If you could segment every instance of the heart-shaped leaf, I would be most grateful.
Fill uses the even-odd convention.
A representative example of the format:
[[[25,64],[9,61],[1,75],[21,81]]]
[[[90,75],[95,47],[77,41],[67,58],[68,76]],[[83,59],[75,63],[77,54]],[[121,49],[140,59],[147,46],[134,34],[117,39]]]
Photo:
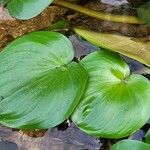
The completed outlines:
[[[6,47],[0,54],[0,119],[0,123],[7,126],[14,128],[29,129],[41,129],[46,128],[53,127],[64,121],[73,111],[77,105],[79,100],[83,93],[86,83],[87,78],[87,74],[84,68],[77,63],[72,61],[74,54],[73,47],[70,41],[66,37],[61,34],[53,32],[46,32],[34,32],[19,38]]]
[[[142,5],[142,6],[138,8],[138,15],[141,20],[148,25],[150,25],[150,2],[146,3],[148,4]]]
[[[84,38],[93,44],[97,46],[117,52],[123,55],[128,56],[128,57],[136,60],[150,67],[150,42],[143,42],[138,40],[138,39],[120,35],[104,33],[100,33],[92,31],[90,31],[83,29],[76,28],[75,31],[77,33]]]
[[[118,142],[118,143],[113,145],[111,149],[112,150],[150,150],[150,145],[143,142],[131,140],[125,140]]]
[[[119,138],[127,136],[132,133],[138,129],[146,123],[150,116],[150,81],[144,77],[140,75],[134,74],[130,75],[130,71],[128,66],[122,59],[118,54],[103,50],[101,51],[92,53],[85,57],[81,62],[81,63],[86,69],[89,75],[89,80],[84,95],[83,95],[80,103],[72,116],[72,118],[75,123],[82,130],[87,133],[98,137],[111,138]]]
[[[11,0],[7,3],[7,7],[9,11],[12,16],[18,19],[20,19],[24,20],[32,18],[38,15],[39,14],[54,1],[52,0]]]

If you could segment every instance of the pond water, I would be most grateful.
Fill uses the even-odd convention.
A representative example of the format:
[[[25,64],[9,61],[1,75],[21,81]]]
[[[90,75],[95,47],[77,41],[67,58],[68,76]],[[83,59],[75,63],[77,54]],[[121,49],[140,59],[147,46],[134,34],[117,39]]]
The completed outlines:
[[[99,139],[88,135],[81,131],[72,123],[67,123],[65,122],[59,126],[49,130],[45,131],[25,132],[26,131],[14,130],[0,125],[0,150],[107,150],[107,146],[111,143],[103,139]],[[73,25],[77,25],[83,24],[82,17],[84,20],[84,24],[89,26],[89,28],[105,32],[115,32],[120,33],[125,35],[129,35],[134,37],[150,39],[149,37],[150,29],[146,29],[142,26],[136,26],[124,25],[115,23],[103,22],[98,22],[97,20],[93,20],[91,25],[88,21],[92,19],[86,17],[80,16],[77,21],[73,21]],[[129,5],[127,0],[100,0],[104,3],[99,7],[97,6],[98,9],[103,10],[109,12],[119,12],[120,14],[123,9],[123,14],[135,14],[135,10]],[[98,48],[81,41],[77,41],[74,36],[71,38],[74,45],[78,58],[89,53],[91,46],[95,51]],[[135,61],[126,58],[128,62],[131,67],[132,71],[143,74],[148,78],[150,78],[148,74],[150,69],[145,68],[145,66]],[[143,129],[143,131],[147,131],[150,126],[148,123]],[[86,6],[95,9],[92,3],[88,2],[90,3]],[[140,132],[140,137],[144,135]],[[133,9],[133,11],[127,12]],[[7,13],[8,20],[10,16],[9,17]],[[3,8],[0,8],[0,12],[1,10]],[[0,30],[1,34],[3,32]],[[10,40],[13,38],[11,36]],[[106,148],[105,146],[106,143]]]
[[[0,129],[0,139],[1,137],[0,146],[0,150],[75,150],[82,149],[95,150],[99,150],[101,146],[100,140],[90,136],[82,132],[79,129],[78,130],[72,122],[69,126],[66,124],[61,125],[50,130],[50,129],[46,131],[30,132],[16,131],[6,127],[1,126]]]

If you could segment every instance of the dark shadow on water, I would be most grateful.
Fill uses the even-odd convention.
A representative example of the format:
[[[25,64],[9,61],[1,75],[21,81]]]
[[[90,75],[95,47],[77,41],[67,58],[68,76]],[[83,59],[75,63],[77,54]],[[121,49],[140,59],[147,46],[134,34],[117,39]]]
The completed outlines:
[[[50,129],[46,131],[40,131],[28,132],[17,130],[16,130],[2,126],[0,126],[0,150],[49,150],[99,150],[102,144],[99,139],[92,137],[78,129],[73,123],[64,122],[64,124],[62,124],[57,127]]]
[[[8,141],[1,141],[0,144],[0,150],[18,150],[18,147],[16,143]]]

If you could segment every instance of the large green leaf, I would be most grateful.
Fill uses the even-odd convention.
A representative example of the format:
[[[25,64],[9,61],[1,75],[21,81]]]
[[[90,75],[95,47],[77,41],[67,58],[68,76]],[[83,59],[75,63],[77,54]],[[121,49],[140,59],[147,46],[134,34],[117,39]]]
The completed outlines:
[[[138,61],[150,67],[150,42],[143,42],[138,40],[138,39],[126,36],[114,34],[102,33],[98,32],[90,31],[83,29],[76,28],[75,31],[77,33],[84,38],[93,44],[100,47],[114,51],[129,57]]]
[[[12,16],[18,19],[20,19],[24,20],[32,18],[38,15],[39,14],[54,1],[52,0],[11,0],[7,3],[7,7],[9,11]]]
[[[70,41],[66,37],[61,34],[53,32],[46,32],[34,32],[19,38],[6,47],[0,54],[0,119],[0,123],[7,126],[14,128],[29,129],[41,129],[46,128],[53,127],[64,121],[73,111],[77,105],[80,98],[83,93],[85,86],[87,78],[87,74],[83,67],[77,63],[72,61],[74,54],[73,47]]]
[[[150,150],[150,145],[142,142],[140,141],[128,140],[125,140],[121,141],[116,144],[112,146],[111,150]]]
[[[73,120],[80,129],[87,133],[98,137],[111,138],[119,138],[124,137],[132,133],[138,129],[146,123],[150,116],[150,81],[144,77],[140,75],[134,74],[130,75],[130,71],[128,66],[122,59],[118,54],[103,50],[99,52],[92,53],[85,57],[81,62],[81,63],[86,69],[89,75],[89,79],[87,87],[85,92],[82,98],[80,103],[76,109],[72,117]]]

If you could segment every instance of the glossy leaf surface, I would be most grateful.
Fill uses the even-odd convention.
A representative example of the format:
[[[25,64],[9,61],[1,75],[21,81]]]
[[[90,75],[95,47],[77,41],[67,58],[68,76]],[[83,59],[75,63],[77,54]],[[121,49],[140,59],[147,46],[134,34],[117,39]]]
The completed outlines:
[[[54,1],[52,0],[12,0],[8,2],[7,7],[9,11],[12,16],[18,19],[20,19],[24,20],[32,18],[38,15],[39,14]]]
[[[130,71],[128,66],[122,59],[118,54],[103,50],[101,52],[97,52],[90,54],[83,59],[81,63],[86,69],[89,75],[88,85],[86,86],[86,90],[84,94],[80,103],[76,109],[72,117],[73,120],[80,129],[89,134],[97,137],[112,138],[119,138],[127,136],[135,131],[141,127],[146,123],[150,116],[150,84],[149,80],[144,77],[140,75],[134,74],[130,75]]]
[[[63,122],[73,111],[77,105],[85,87],[86,82],[87,78],[87,74],[84,68],[77,63],[72,61],[74,54],[73,47],[70,41],[66,37],[61,34],[53,32],[34,32],[19,38],[7,46],[0,54],[0,119],[0,123],[7,126],[12,128],[31,129],[40,129],[53,127]]]
[[[122,141],[121,141],[116,144],[112,146],[111,150],[150,150],[150,145],[143,142],[131,140],[124,140]]]
[[[75,31],[77,33],[84,38],[93,44],[102,48],[103,48],[120,53],[121,54],[127,56],[140,62],[150,67],[150,42],[143,42],[138,40],[138,39],[130,37],[119,35],[113,34],[101,33],[90,31],[84,29],[80,29],[76,28]]]

